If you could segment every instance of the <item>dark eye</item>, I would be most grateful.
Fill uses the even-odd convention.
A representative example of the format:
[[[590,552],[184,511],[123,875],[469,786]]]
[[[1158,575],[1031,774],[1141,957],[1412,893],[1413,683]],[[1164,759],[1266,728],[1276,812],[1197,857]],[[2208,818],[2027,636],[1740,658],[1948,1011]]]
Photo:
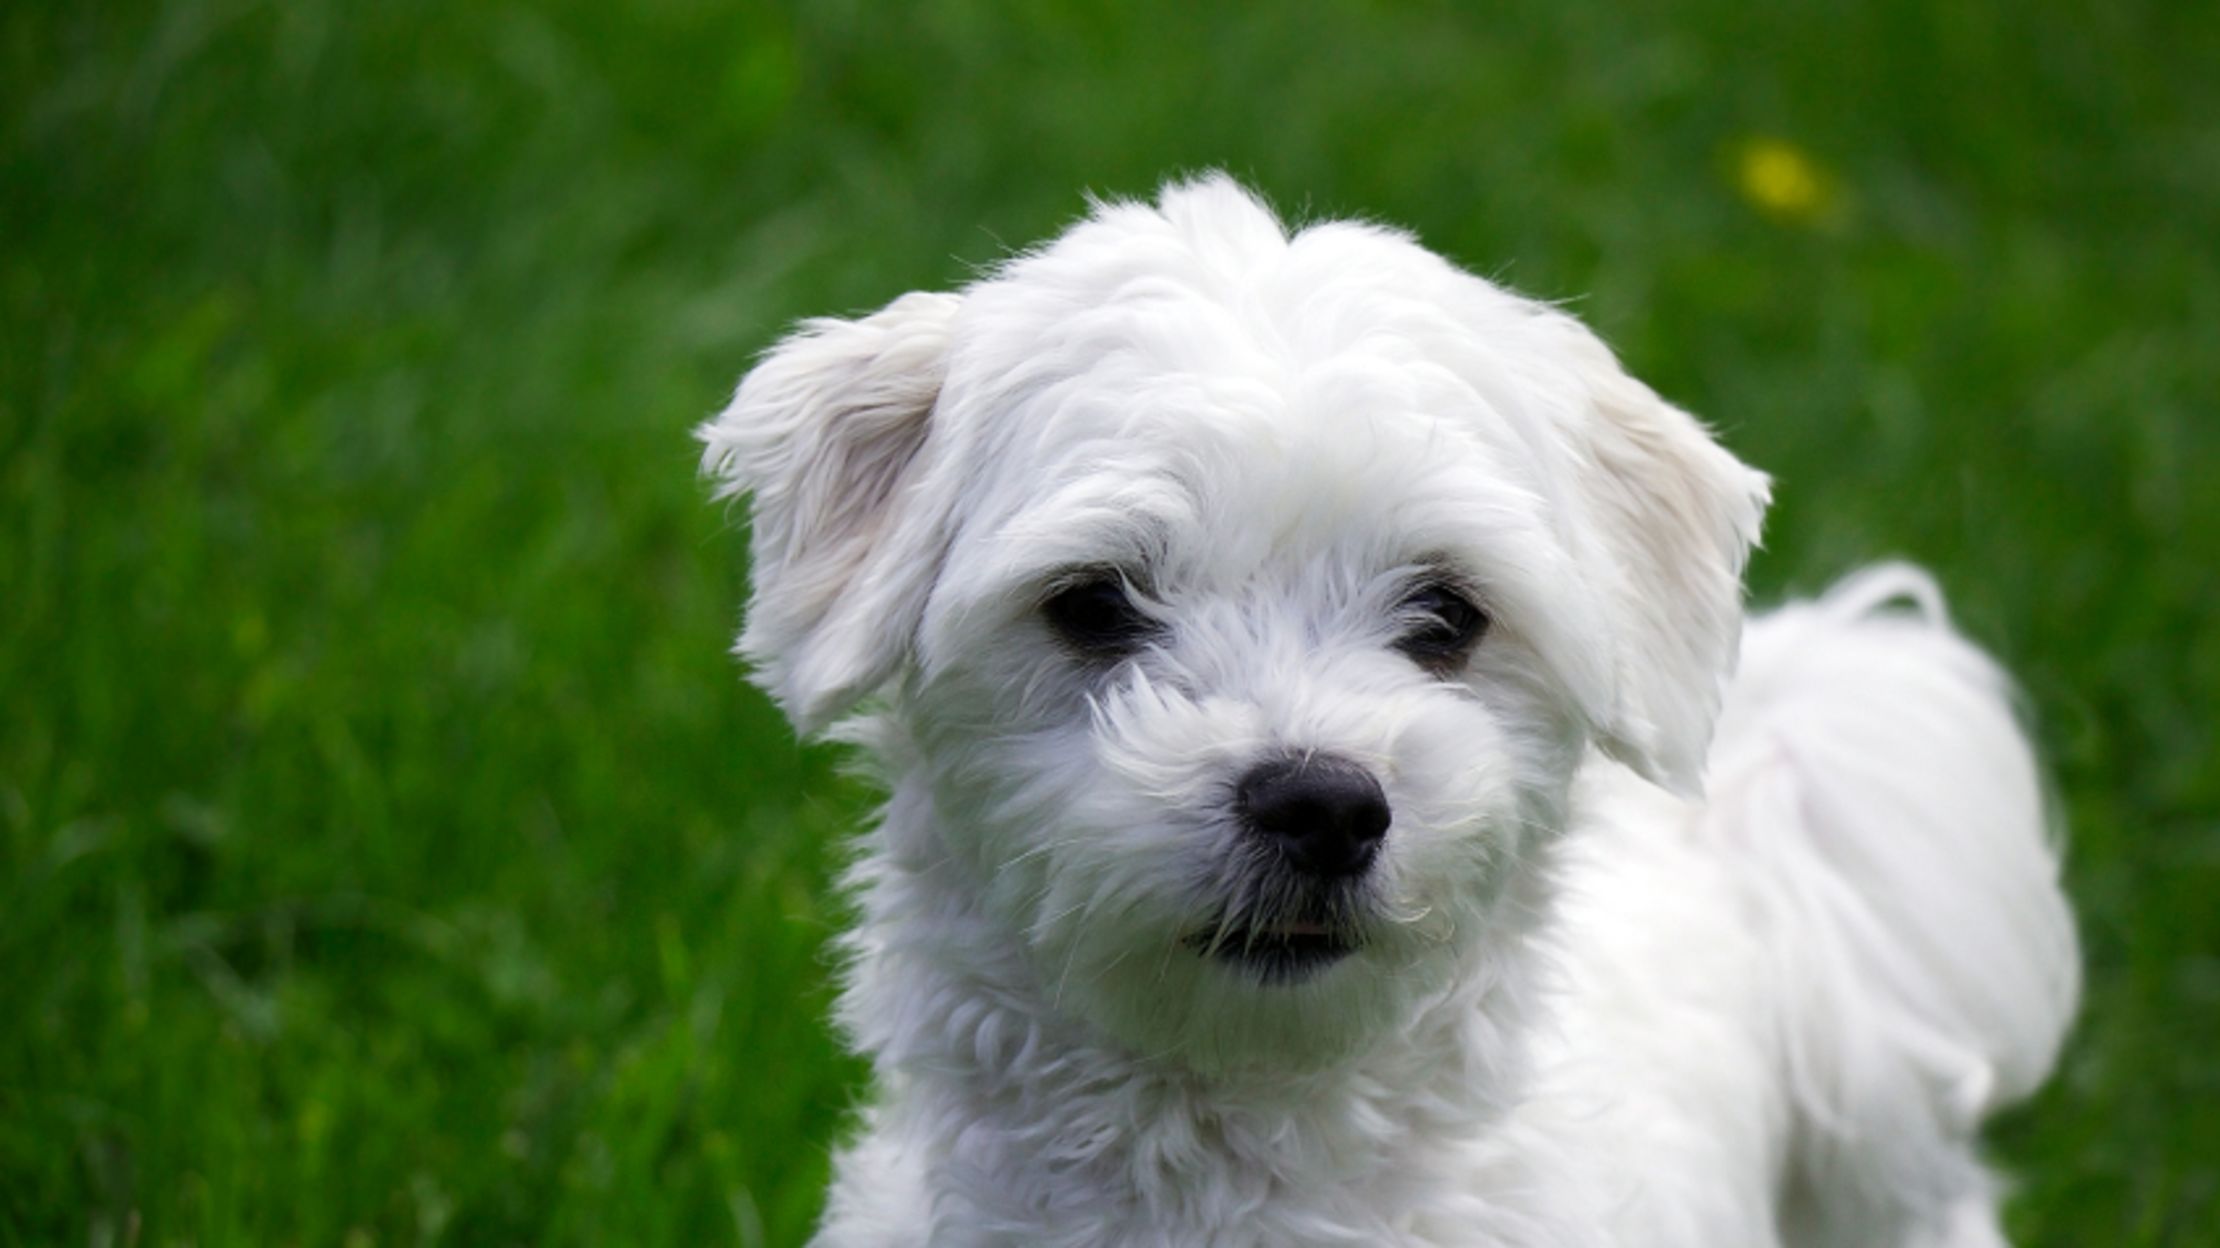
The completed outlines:
[[[1445,675],[1459,667],[1486,631],[1490,620],[1484,611],[1459,590],[1446,584],[1432,583],[1418,589],[1403,600],[1398,611],[1406,622],[1405,630],[1395,643],[1398,650],[1429,671]]]
[[[1113,573],[1093,573],[1058,590],[1043,603],[1042,611],[1056,635],[1085,658],[1110,661],[1130,654],[1158,631],[1158,625],[1132,601],[1123,578]]]

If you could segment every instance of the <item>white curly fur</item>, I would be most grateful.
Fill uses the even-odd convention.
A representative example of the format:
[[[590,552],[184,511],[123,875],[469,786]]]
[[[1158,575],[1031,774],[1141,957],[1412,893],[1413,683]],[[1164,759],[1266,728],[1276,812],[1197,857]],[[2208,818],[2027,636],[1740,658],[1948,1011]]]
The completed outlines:
[[[2074,1005],[2077,959],[2031,758],[1996,669],[1951,631],[1923,574],[1884,568],[1741,628],[1740,577],[1768,484],[1638,382],[1574,319],[1463,273],[1389,228],[1335,221],[1289,231],[1241,187],[1215,176],[1166,188],[1156,204],[1104,204],[1060,238],[953,295],[912,294],[859,321],[815,320],[771,351],[702,434],[708,471],[753,502],[754,597],[739,649],[804,732],[870,705],[838,731],[876,755],[892,795],[850,873],[860,912],[839,1019],[878,1077],[859,1135],[840,1155],[819,1245],[1974,1245],[1999,1243],[1993,1182],[1974,1148],[1981,1118],[2041,1082]],[[1393,821],[1355,902],[1360,948],[1308,977],[1275,980],[1197,946],[1197,928],[1275,902],[1229,797],[1244,769],[1282,751],[1334,753],[1378,779]],[[1113,570],[1155,631],[1107,666],[1060,645],[1039,608],[1078,569]],[[1413,583],[1446,576],[1473,590],[1491,626],[1460,668],[1437,675],[1397,650]]]

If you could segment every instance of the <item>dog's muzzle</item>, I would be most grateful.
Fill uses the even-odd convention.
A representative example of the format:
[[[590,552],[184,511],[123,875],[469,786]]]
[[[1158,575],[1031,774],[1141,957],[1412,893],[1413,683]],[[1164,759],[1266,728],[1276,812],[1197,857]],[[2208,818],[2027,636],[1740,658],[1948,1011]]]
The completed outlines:
[[[1204,955],[1243,968],[1266,983],[1296,983],[1358,951],[1363,946],[1363,878],[1375,862],[1392,818],[1382,787],[1364,767],[1329,754],[1281,757],[1254,766],[1235,785],[1234,804],[1240,831],[1266,869],[1251,882],[1251,890],[1185,942]]]

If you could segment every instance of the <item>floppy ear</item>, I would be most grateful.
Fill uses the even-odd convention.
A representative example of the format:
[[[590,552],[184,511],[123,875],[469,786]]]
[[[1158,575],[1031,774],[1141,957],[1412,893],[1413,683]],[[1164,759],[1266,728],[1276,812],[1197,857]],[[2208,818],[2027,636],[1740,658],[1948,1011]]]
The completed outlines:
[[[811,734],[890,680],[908,651],[946,546],[943,518],[915,489],[919,461],[928,455],[933,413],[945,372],[956,296],[915,292],[860,320],[817,319],[806,322],[764,356],[743,379],[729,407],[696,431],[704,446],[703,471],[719,480],[718,498],[752,495],[752,596],[737,651],[754,665],[754,680],[776,699],[800,733]]]
[[[1577,475],[1595,539],[1609,565],[1603,579],[1615,640],[1616,703],[1598,726],[1602,748],[1650,779],[1686,796],[1700,793],[1703,765],[1725,684],[1737,661],[1742,615],[1741,574],[1769,498],[1769,480],[1721,448],[1700,424],[1627,374],[1599,338],[1568,316],[1547,311],[1587,399],[1571,441],[1583,462]]]

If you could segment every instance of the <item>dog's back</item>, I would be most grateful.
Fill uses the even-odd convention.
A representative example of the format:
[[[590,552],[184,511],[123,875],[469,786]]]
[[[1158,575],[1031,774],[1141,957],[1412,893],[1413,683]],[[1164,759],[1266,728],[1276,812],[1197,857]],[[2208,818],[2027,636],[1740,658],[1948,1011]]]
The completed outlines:
[[[2079,965],[2071,916],[2059,887],[2057,848],[2031,749],[2014,715],[2007,681],[1988,659],[1950,629],[1933,581],[1915,569],[1891,565],[1856,575],[1817,601],[1792,605],[1751,622],[1712,751],[1706,830],[1740,864],[1767,953],[1791,1118],[1784,1239],[1795,1244],[2000,1245],[1990,1177],[1975,1154],[1974,1136],[1989,1113],[2031,1093],[2049,1072],[2076,1003]]]

